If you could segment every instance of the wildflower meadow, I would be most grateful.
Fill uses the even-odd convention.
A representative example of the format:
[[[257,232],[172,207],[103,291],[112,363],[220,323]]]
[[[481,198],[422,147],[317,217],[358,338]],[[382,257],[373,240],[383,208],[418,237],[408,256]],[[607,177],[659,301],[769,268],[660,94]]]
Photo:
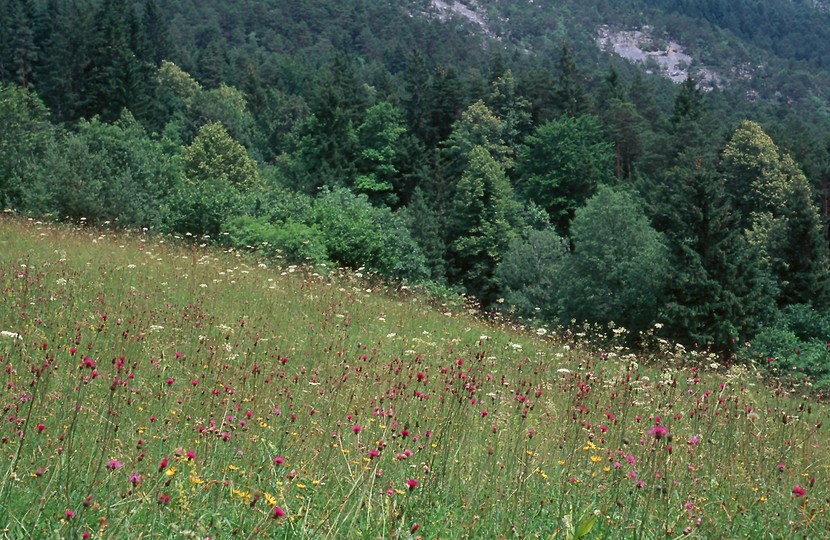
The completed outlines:
[[[2,369],[0,444],[0,525],[6,538],[811,538],[830,538],[830,442],[825,425],[828,408],[809,386],[771,380],[749,364],[726,363],[703,352],[687,351],[651,336],[650,353],[630,351],[622,329],[602,346],[586,335],[473,316],[462,303],[442,303],[422,292],[351,272],[289,266],[170,237],[55,225],[6,217],[0,219],[0,362]]]

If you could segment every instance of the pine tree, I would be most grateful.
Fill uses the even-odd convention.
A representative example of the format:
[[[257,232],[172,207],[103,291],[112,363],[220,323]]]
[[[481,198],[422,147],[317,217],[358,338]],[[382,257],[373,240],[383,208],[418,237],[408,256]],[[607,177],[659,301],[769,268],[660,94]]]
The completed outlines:
[[[665,220],[668,225],[666,233],[671,254],[672,278],[669,282],[664,313],[668,333],[676,340],[689,346],[711,346],[720,351],[732,351],[738,343],[752,336],[770,317],[774,308],[775,285],[761,261],[759,251],[748,242],[739,227],[739,217],[729,202],[720,179],[699,164],[695,169],[674,169],[664,179],[665,192],[669,198]]]
[[[35,78],[37,82],[37,91],[58,121],[69,121],[76,120],[82,115],[84,85],[90,68],[87,41],[92,34],[91,27],[95,13],[88,5],[77,2],[60,2],[56,0],[47,0],[36,15],[35,36],[40,52],[35,68]]]
[[[92,26],[92,33],[85,45],[88,62],[79,95],[79,113],[88,119],[98,114],[104,121],[112,121],[119,118],[123,109],[129,109],[138,118],[144,119],[149,113],[150,79],[152,75],[138,57],[136,48],[142,40],[139,34],[140,29],[133,7],[125,0],[103,0],[96,11]]]
[[[809,182],[791,157],[782,152],[757,123],[745,120],[735,131],[723,152],[721,166],[728,189],[743,212],[749,216],[742,223],[751,242],[757,246],[776,279],[779,287],[778,304],[783,305],[798,303],[810,303],[817,307],[824,307],[830,298],[830,258],[820,213],[815,203]]]
[[[407,57],[406,68],[403,76],[404,80],[404,94],[401,99],[401,103],[409,130],[426,145],[434,144],[435,138],[432,128],[430,114],[430,104],[431,82],[425,59],[416,49]]]
[[[359,83],[351,61],[339,53],[316,85],[314,96],[310,104],[311,114],[303,127],[299,144],[299,157],[306,176],[302,182],[306,191],[315,192],[324,186],[353,186],[357,171],[357,157],[360,151],[357,134],[357,129],[363,120],[368,100],[365,90]]]
[[[463,284],[468,293],[475,295],[487,304],[495,299],[497,287],[493,279],[493,274],[513,235],[511,221],[515,219],[517,209],[512,190],[504,169],[485,147],[477,145],[469,152],[469,164],[457,186],[450,223],[452,273],[455,280]]]
[[[143,30],[141,37],[143,42],[140,57],[158,68],[163,60],[175,61],[175,48],[164,16],[160,9],[156,0],[146,0],[141,22]]]
[[[713,134],[712,119],[709,113],[702,90],[698,86],[698,82],[690,75],[681,85],[674,104],[673,112],[670,118],[670,127],[671,143],[664,146],[668,152],[665,156],[666,162],[670,165],[682,164],[688,167],[701,160],[710,165],[714,160],[714,149],[711,141],[718,139]]]
[[[453,125],[459,118],[464,106],[463,91],[460,79],[456,70],[451,67],[440,66],[435,69],[430,96],[430,103],[431,119],[430,124],[433,140],[428,141],[428,146],[435,146],[449,137],[453,129]]]
[[[523,139],[530,131],[532,126],[530,114],[530,104],[528,100],[519,94],[516,81],[511,71],[507,69],[490,83],[490,92],[486,99],[486,104],[498,117],[502,124],[502,137],[513,153]]]
[[[558,78],[556,86],[556,96],[559,108],[563,114],[574,117],[587,113],[590,107],[584,85],[583,76],[577,67],[572,57],[571,47],[565,42],[561,49],[558,66]]]

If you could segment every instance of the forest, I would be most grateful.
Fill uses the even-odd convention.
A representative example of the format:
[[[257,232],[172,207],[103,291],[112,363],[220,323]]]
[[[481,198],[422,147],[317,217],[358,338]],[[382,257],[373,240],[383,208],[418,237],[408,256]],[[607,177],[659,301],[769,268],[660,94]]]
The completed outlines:
[[[691,349],[718,351],[724,359],[750,359],[830,384],[830,255],[827,232],[830,221],[830,113],[828,107],[827,13],[810,2],[686,1],[562,2],[555,9],[514,2],[483,2],[495,38],[478,32],[467,20],[437,16],[430,1],[336,1],[0,0],[0,206],[22,215],[191,237],[317,269],[345,267],[472,298],[481,306],[513,318],[578,327],[624,328],[633,340],[657,328],[657,335]],[[706,62],[763,64],[748,100],[749,82],[740,80],[713,91],[702,91],[692,75],[678,86],[598,49],[591,28],[610,23],[651,25],[684,38]]]

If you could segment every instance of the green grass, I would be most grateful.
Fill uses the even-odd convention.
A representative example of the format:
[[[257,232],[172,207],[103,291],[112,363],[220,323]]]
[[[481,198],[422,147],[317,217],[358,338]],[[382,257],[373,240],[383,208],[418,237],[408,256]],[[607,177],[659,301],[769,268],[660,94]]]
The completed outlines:
[[[820,538],[830,534],[826,406],[791,388],[775,388],[746,366],[723,367],[704,355],[683,352],[666,344],[646,358],[617,345],[598,352],[583,335],[511,330],[503,321],[481,322],[456,305],[441,306],[412,291],[384,286],[345,272],[328,276],[166,239],[8,219],[0,220],[0,330],[10,333],[0,337],[2,384],[0,522],[5,537],[178,538],[685,538]]]

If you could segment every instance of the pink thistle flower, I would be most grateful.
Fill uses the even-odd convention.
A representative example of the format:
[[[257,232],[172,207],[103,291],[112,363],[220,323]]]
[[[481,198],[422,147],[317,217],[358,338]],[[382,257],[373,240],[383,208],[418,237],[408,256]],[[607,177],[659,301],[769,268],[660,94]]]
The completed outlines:
[[[370,459],[374,459],[378,457],[379,456],[379,452],[378,450],[373,448],[374,449],[370,449],[368,453]]]
[[[792,493],[797,496],[800,497],[805,496],[806,492],[804,488],[797,484],[795,484],[792,490]]]
[[[112,470],[116,470],[120,469],[124,466],[123,465],[119,460],[115,459],[110,459],[107,464],[107,469]]]
[[[416,480],[412,479],[408,479],[406,483],[410,491],[411,490],[412,490],[419,486],[419,482]]]
[[[784,472],[786,469],[786,465],[783,463],[779,463],[777,466],[777,470],[780,472]]]
[[[285,516],[285,512],[281,507],[277,506],[275,506],[272,512],[272,517],[275,519],[281,518]]]
[[[175,380],[175,379],[171,377],[166,380],[166,384],[169,386],[171,386],[174,384]]]
[[[360,433],[362,429],[361,426],[357,425],[352,426],[352,430],[354,434],[358,434]]]
[[[701,441],[701,437],[697,435],[694,435],[689,439],[688,444],[692,446],[696,445]]]
[[[285,461],[283,457],[281,456],[276,456],[275,458],[274,456],[273,462],[277,465],[283,465]]]
[[[129,482],[135,486],[141,483],[142,479],[141,475],[137,473],[131,473],[129,477]]]
[[[37,429],[39,433],[42,433],[46,428],[46,427],[43,423],[37,425]]]
[[[191,461],[195,459],[196,458],[196,454],[195,451],[187,451],[186,453],[186,457],[188,461]]]
[[[158,504],[163,505],[165,505],[169,503],[171,499],[170,496],[164,493],[160,493],[158,497]]]
[[[71,509],[66,509],[65,514],[65,515],[67,519],[72,519],[74,516],[75,518],[75,512]]]
[[[669,430],[664,426],[656,424],[645,433],[653,436],[655,440],[659,440],[669,435]]]
[[[161,461],[159,467],[159,471],[163,471],[168,465],[169,461],[167,457],[164,457]]]

